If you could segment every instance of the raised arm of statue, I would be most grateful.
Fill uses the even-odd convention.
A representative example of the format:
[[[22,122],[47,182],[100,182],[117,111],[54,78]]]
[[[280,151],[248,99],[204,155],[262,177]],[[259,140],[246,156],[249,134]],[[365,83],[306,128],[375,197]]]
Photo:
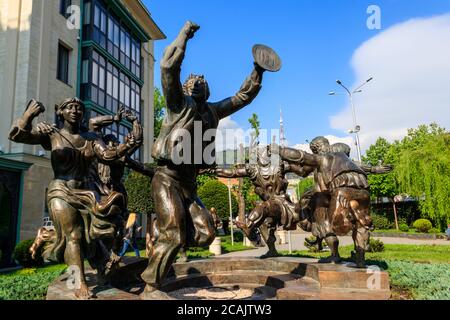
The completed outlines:
[[[302,166],[297,164],[291,163],[285,163],[284,166],[284,171],[287,172],[291,172],[296,174],[301,177],[305,178],[309,176],[313,171],[314,173],[315,168],[308,166]]]
[[[93,150],[98,159],[102,162],[108,162],[113,161],[119,159],[128,154],[129,151],[134,148],[136,142],[134,138],[131,134],[126,143],[120,144],[116,147],[112,148],[106,146],[102,140],[98,139],[94,141]]]
[[[307,166],[311,168],[315,168],[320,165],[319,161],[318,156],[297,149],[286,147],[277,147],[279,146],[273,147],[272,145],[271,149],[271,153],[278,152],[282,160],[296,165],[303,166]]]
[[[118,111],[116,115],[104,115],[95,117],[90,119],[89,122],[89,129],[90,131],[99,132],[104,128],[109,126],[113,124],[114,123],[119,123],[122,119],[125,114],[126,114],[125,109],[122,105]]]
[[[168,109],[172,111],[177,111],[183,104],[184,97],[182,85],[180,79],[181,65],[184,59],[187,44],[188,40],[192,38],[196,32],[200,27],[192,22],[188,21],[184,26],[175,40],[165,49],[163,57],[160,64],[161,68],[161,80],[164,97],[165,97]]]
[[[250,104],[256,97],[261,89],[261,85],[263,77],[263,72],[266,71],[256,64],[254,64],[254,68],[250,76],[246,78],[242,85],[240,89],[233,97],[227,98],[219,102],[211,103],[212,106],[216,112],[220,119],[224,118],[234,113],[239,110],[245,106]]]
[[[8,138],[12,141],[20,143],[35,145],[41,145],[46,150],[51,150],[51,144],[49,136],[53,131],[52,126],[45,123],[40,123],[35,127],[32,126],[32,122],[37,116],[45,111],[45,107],[39,102],[35,100],[31,100],[28,104],[24,113],[20,118],[16,119],[11,128]]]
[[[134,160],[128,157],[127,156],[126,162],[126,166],[135,171],[144,175],[152,178],[154,175],[155,171],[153,168],[149,168],[140,162]]]
[[[218,177],[231,178],[245,177],[249,175],[246,169],[247,168],[235,168],[227,169],[221,168],[217,168],[214,170]]]

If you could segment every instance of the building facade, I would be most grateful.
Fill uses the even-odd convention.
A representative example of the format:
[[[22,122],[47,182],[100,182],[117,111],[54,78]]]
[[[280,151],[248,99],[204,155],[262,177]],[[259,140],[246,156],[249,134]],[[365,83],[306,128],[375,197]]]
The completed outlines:
[[[145,144],[135,156],[143,162],[151,162],[150,153],[153,137],[154,41],[166,38],[140,0],[0,0],[0,98],[2,115],[0,119],[0,157],[5,160],[0,162],[0,222],[9,221],[8,228],[0,224],[0,249],[3,253],[4,260],[18,241],[33,238],[46,213],[45,195],[47,186],[53,176],[48,153],[40,146],[32,146],[13,143],[8,140],[8,132],[13,120],[21,115],[30,98],[34,98],[45,105],[47,111],[39,117],[39,121],[56,122],[54,107],[67,97],[79,96],[86,105],[86,124],[91,116],[115,114],[121,104],[138,115],[144,128]],[[131,125],[124,120],[120,125],[105,129],[106,133],[116,134],[122,141]],[[17,193],[9,184],[19,188],[18,194],[14,198],[8,195]],[[10,179],[16,179],[12,185]]]

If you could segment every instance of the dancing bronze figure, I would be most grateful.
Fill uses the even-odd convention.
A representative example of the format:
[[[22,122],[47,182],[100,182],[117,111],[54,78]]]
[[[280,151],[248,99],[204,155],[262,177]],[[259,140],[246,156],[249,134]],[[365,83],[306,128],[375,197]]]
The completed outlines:
[[[269,149],[273,152],[279,154],[282,160],[295,165],[293,172],[303,176],[314,172],[315,189],[309,200],[303,199],[303,205],[310,205],[310,212],[314,213],[313,218],[300,220],[300,226],[304,229],[310,231],[312,227],[318,228],[312,233],[323,235],[331,251],[329,261],[335,263],[340,262],[338,247],[339,242],[337,236],[347,235],[351,230],[355,246],[354,259],[357,267],[365,267],[365,251],[370,235],[369,231],[374,229],[369,211],[370,198],[366,173],[343,152],[333,152],[327,139],[323,137],[317,137],[311,141],[310,146],[313,154],[291,148],[285,148],[272,145]],[[312,224],[313,219],[317,222]]]
[[[158,164],[152,183],[152,193],[155,205],[157,237],[154,244],[148,246],[151,250],[147,269],[143,272],[142,277],[147,285],[142,295],[143,299],[152,299],[163,293],[159,291],[162,282],[166,276],[180,248],[192,246],[208,246],[215,237],[214,220],[197,195],[196,178],[200,170],[211,166],[215,163],[214,141],[195,141],[188,143],[186,137],[196,139],[209,129],[216,130],[220,120],[230,115],[251,103],[260,91],[264,68],[256,63],[252,72],[235,95],[219,102],[213,103],[207,102],[210,95],[209,86],[203,76],[191,75],[182,86],[180,79],[181,65],[184,59],[188,42],[200,28],[195,23],[187,22],[175,40],[166,48],[161,63],[161,79],[163,92],[167,105],[167,110],[160,134],[153,146],[152,155]],[[267,50],[257,47],[254,53],[274,69],[280,68],[280,63],[270,64],[273,60]],[[201,132],[194,132],[200,128]],[[209,156],[204,156],[209,151]]]
[[[64,262],[78,274],[80,286],[75,290],[76,297],[83,299],[90,298],[92,295],[86,283],[83,258],[87,258],[92,267],[97,270],[100,277],[103,273],[109,256],[105,256],[105,251],[99,240],[104,244],[112,243],[122,225],[125,202],[124,195],[114,191],[107,195],[103,194],[89,178],[91,173],[92,165],[95,160],[107,163],[121,158],[136,146],[134,137],[130,137],[128,142],[113,148],[107,148],[104,143],[95,133],[89,132],[81,126],[85,109],[84,104],[78,98],[69,98],[56,107],[56,113],[63,124],[61,128],[42,122],[33,127],[32,121],[45,111],[44,105],[34,100],[30,101],[23,115],[15,121],[9,134],[9,139],[15,142],[41,146],[46,150],[51,151],[51,161],[54,174],[54,179],[49,183],[47,198],[50,217],[54,225],[56,235],[50,245],[44,246],[45,250],[42,255],[45,260],[56,262]]]
[[[266,258],[279,256],[275,246],[276,240],[275,233],[278,227],[283,227],[284,230],[295,230],[300,218],[298,214],[295,210],[295,205],[291,200],[286,191],[289,183],[285,177],[285,173],[290,170],[288,163],[284,162],[272,163],[268,151],[266,147],[258,147],[257,152],[256,163],[252,164],[250,163],[246,164],[241,168],[234,168],[228,169],[218,168],[213,171],[220,177],[232,178],[241,177],[249,177],[254,185],[256,194],[260,197],[263,202],[258,204],[249,214],[244,221],[236,221],[236,224],[251,241],[255,241],[255,229],[258,229],[263,239],[268,247],[268,252],[259,258]]]

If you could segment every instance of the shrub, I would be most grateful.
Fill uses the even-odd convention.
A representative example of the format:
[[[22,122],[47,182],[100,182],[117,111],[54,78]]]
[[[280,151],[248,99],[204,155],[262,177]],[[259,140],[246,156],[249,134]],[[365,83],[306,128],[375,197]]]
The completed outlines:
[[[419,232],[427,233],[432,227],[432,225],[430,221],[426,219],[419,219],[414,222],[413,227]]]
[[[233,233],[234,237],[234,241],[238,242],[242,242],[244,238],[244,236],[242,232],[243,231],[234,231]]]
[[[22,266],[26,268],[34,267],[42,265],[43,263],[42,259],[40,259],[36,260],[32,259],[31,254],[29,250],[34,241],[35,240],[31,239],[29,240],[25,240],[16,245],[16,246],[13,253],[13,257],[16,262]]]
[[[229,200],[228,187],[220,181],[216,180],[208,180],[203,186],[198,189],[198,195],[208,210],[213,207],[217,210],[217,213],[221,219],[228,219],[230,214],[229,210]],[[238,212],[238,204],[235,196],[231,193],[232,203],[232,211],[234,215]]]
[[[383,252],[385,248],[384,249],[384,244],[381,240],[377,239],[374,239],[370,238],[369,243],[369,247],[367,251],[370,252]]]
[[[400,231],[407,232],[409,231],[409,226],[406,224],[400,224],[399,227]]]
[[[151,214],[154,210],[154,206],[153,199],[151,195],[151,178],[134,171],[131,171],[127,176],[125,180],[124,185],[127,191],[128,199],[128,211],[133,212],[144,214]],[[144,165],[148,168],[155,167],[150,164]]]
[[[435,228],[432,228],[428,230],[428,233],[438,234],[441,233],[439,229]]]
[[[372,219],[375,229],[390,229],[394,227],[393,223],[389,221],[389,219],[383,216],[379,215],[372,215]]]

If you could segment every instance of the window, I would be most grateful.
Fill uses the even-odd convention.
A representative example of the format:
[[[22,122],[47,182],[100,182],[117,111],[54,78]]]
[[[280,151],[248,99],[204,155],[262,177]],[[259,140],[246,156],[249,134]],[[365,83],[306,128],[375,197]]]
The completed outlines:
[[[69,6],[71,6],[72,2],[71,0],[60,0],[59,3],[59,13],[65,17],[67,17],[70,15],[67,12]]]
[[[58,45],[58,51],[57,72],[57,78],[67,84],[69,84],[69,58],[70,50],[60,43]]]

